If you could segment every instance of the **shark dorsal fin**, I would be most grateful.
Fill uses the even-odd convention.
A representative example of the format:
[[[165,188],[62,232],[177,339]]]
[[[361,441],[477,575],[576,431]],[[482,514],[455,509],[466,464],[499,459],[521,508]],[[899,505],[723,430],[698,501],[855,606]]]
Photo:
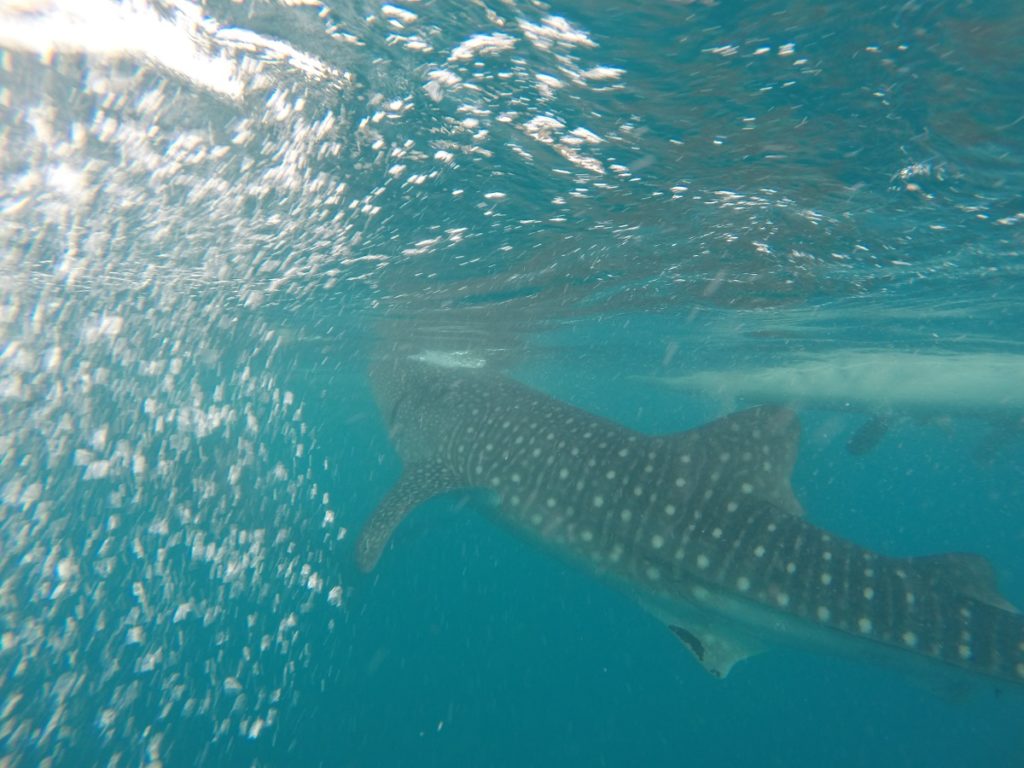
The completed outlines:
[[[968,553],[947,553],[945,554],[915,557],[909,559],[914,569],[933,584],[943,586],[956,592],[997,608],[1019,614],[1019,610],[999,592],[995,572],[991,564],[984,556]]]
[[[414,507],[434,496],[456,489],[458,485],[448,470],[439,463],[421,462],[409,466],[403,473],[398,482],[381,502],[364,528],[357,545],[357,563],[364,572],[369,572],[374,568],[390,538],[401,522]]]
[[[742,488],[749,485],[749,495],[752,500],[764,501],[790,514],[802,516],[803,510],[792,489],[790,481],[797,454],[800,429],[798,418],[793,411],[780,407],[760,406],[729,415],[698,428],[668,435],[663,438],[681,455],[703,455],[709,464],[726,456],[735,460],[730,462],[730,482]]]

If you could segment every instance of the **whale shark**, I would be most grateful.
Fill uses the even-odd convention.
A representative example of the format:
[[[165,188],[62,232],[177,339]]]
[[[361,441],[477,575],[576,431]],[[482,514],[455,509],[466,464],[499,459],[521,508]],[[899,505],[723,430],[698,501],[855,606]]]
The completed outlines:
[[[963,673],[1010,686],[1024,686],[1024,618],[998,590],[991,565],[981,556],[960,553],[897,558],[866,549],[809,522],[789,482],[798,451],[799,425],[795,412],[776,406],[756,406],[693,429],[662,435],[647,435],[562,402],[492,370],[400,357],[377,360],[370,370],[372,388],[404,472],[370,517],[356,544],[357,563],[367,573],[375,568],[402,520],[423,501],[454,490],[475,489],[486,491],[485,513],[530,540],[621,588],[664,623],[708,672],[722,679],[742,660],[781,644],[929,669]]]

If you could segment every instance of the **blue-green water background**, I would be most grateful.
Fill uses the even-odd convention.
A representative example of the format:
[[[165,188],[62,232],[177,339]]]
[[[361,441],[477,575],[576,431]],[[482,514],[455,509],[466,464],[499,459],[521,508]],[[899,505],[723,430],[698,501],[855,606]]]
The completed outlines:
[[[1020,694],[939,695],[889,669],[783,650],[742,663],[724,682],[710,679],[665,629],[626,598],[488,524],[471,506],[439,499],[409,517],[374,575],[359,574],[351,557],[354,535],[400,472],[364,377],[375,350],[469,350],[552,395],[651,433],[694,427],[733,406],[710,394],[662,389],[634,378],[775,365],[847,351],[1019,356],[1024,324],[1024,12],[1007,3],[645,3],[332,3],[303,6],[250,1],[138,4],[185,34],[197,57],[231,62],[233,80],[219,87],[153,47],[109,53],[94,31],[44,50],[15,25],[32,22],[56,36],[61,3],[2,11],[3,239],[0,317],[0,764],[435,766],[467,765],[1014,766],[1024,762],[1024,703]],[[803,408],[804,436],[793,485],[814,522],[887,553],[978,552],[992,560],[1006,596],[1024,603],[1024,440],[1012,440],[982,462],[986,420],[951,412],[938,423],[899,422],[872,453],[855,458],[843,447],[866,413]]]

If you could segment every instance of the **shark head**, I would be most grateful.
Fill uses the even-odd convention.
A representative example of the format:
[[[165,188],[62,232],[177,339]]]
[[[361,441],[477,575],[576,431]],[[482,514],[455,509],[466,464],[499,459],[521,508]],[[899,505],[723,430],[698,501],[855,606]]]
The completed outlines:
[[[373,394],[399,456],[406,462],[417,462],[431,456],[446,432],[452,411],[456,407],[462,380],[445,367],[411,358],[400,359],[385,358],[376,361],[370,368],[370,378]]]

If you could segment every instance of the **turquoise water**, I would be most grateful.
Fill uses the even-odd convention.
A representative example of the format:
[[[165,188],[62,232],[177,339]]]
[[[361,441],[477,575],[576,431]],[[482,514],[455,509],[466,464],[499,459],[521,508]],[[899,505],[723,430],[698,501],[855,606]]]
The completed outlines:
[[[372,354],[470,354],[554,396],[651,434],[686,429],[753,402],[783,402],[799,410],[804,430],[793,486],[813,522],[887,554],[975,551],[991,560],[1006,597],[1024,605],[1024,385],[1024,135],[1024,12],[1005,2],[855,5],[811,2],[495,3],[144,2],[0,0],[0,768],[36,765],[443,766],[581,765],[886,766],[1021,765],[1024,696],[982,684],[963,692],[889,668],[783,649],[743,662],[724,682],[710,678],[670,634],[626,597],[489,524],[472,503],[435,499],[410,516],[372,576],[354,567],[353,539],[401,470],[370,393],[365,370]],[[890,424],[873,449],[854,456],[846,445],[878,413]]]

